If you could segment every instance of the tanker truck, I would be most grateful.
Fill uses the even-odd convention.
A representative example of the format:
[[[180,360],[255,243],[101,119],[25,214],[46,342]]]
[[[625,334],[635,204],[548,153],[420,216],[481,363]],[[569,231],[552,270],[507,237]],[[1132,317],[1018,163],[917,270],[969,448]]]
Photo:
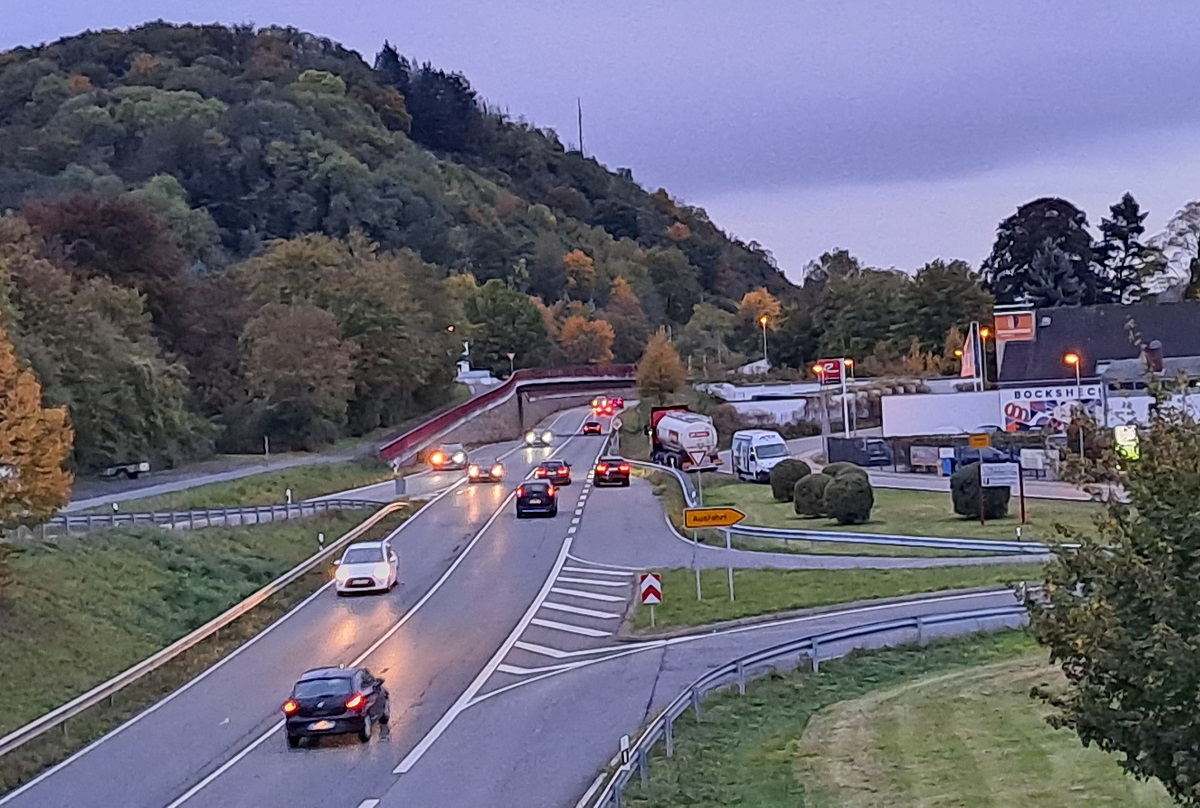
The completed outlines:
[[[650,439],[650,458],[652,462],[681,469],[709,469],[720,463],[718,456],[718,436],[712,419],[691,411],[684,405],[652,407],[647,432]]]

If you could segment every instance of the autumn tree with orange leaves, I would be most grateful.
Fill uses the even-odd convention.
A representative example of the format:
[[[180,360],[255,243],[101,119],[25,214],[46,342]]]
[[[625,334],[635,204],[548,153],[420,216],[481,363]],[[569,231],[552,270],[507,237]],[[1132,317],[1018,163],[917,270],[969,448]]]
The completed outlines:
[[[560,351],[566,364],[574,365],[611,363],[613,357],[612,347],[615,335],[611,325],[604,321],[590,321],[581,316],[567,317],[559,333]]]

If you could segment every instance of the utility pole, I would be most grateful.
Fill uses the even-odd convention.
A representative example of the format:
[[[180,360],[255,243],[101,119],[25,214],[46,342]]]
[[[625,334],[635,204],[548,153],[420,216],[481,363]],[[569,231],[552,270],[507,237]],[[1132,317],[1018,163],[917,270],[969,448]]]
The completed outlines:
[[[579,149],[581,156],[584,156],[584,147],[582,121],[581,97],[577,97],[577,121],[578,131]]]

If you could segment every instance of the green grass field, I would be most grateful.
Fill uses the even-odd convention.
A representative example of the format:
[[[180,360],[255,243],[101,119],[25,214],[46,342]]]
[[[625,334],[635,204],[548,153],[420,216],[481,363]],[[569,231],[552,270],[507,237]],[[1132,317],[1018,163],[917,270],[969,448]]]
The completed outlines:
[[[214,528],[179,534],[147,527],[106,531],[56,545],[34,545],[23,550],[10,562],[15,583],[0,602],[0,676],[9,705],[0,718],[0,736],[95,686],[195,629],[317,551],[317,532],[323,532],[331,541],[367,518],[370,512],[354,512],[241,528]],[[0,761],[0,792],[58,759],[181,684],[257,632],[293,604],[329,579],[329,569],[317,570],[236,623],[120,695],[113,706],[104,705],[70,722],[68,736],[55,730]],[[396,527],[407,513],[387,516],[367,534],[380,537]]]
[[[645,790],[634,784],[626,793],[626,805],[636,808],[713,808],[738,804],[758,808],[885,808],[904,806],[984,808],[1086,806],[1167,806],[1172,804],[1158,784],[1138,783],[1121,771],[1116,759],[1094,749],[1083,749],[1072,734],[1051,730],[1043,721],[1044,707],[1027,696],[1030,684],[1054,682],[1058,674],[1043,665],[1044,655],[1024,632],[1003,632],[911,647],[860,653],[821,665],[821,674],[772,675],[751,684],[744,698],[729,692],[706,699],[703,722],[697,724],[689,713],[675,725],[675,757],[666,760],[660,743],[651,762],[651,785]]]
[[[734,601],[729,601],[726,569],[701,570],[701,589],[704,599],[697,602],[695,595],[695,571],[686,567],[662,570],[664,603],[655,608],[656,629],[703,625],[726,620],[877,598],[883,598],[962,588],[1007,584],[1040,578],[1041,566],[1020,563],[911,569],[789,570],[734,570]],[[634,630],[649,628],[649,608],[639,606],[634,616]]]
[[[731,482],[726,484],[710,484],[705,490],[705,506],[726,505],[737,507],[749,516],[744,523],[769,527],[913,535],[975,539],[1012,540],[1016,538],[1015,528],[1020,526],[1018,505],[1013,501],[1009,518],[989,521],[982,526],[977,519],[967,519],[954,514],[949,493],[874,488],[875,504],[870,523],[841,527],[831,520],[803,518],[795,514],[791,503],[778,503],[773,500],[770,486]],[[1058,524],[1081,530],[1090,530],[1103,509],[1102,505],[1084,502],[1029,499],[1027,505],[1029,523],[1022,527],[1022,539],[1032,541],[1051,539],[1057,535],[1054,526]]]
[[[209,508],[280,504],[286,502],[286,492],[290,487],[294,502],[351,489],[391,479],[391,470],[375,457],[350,462],[301,466],[253,475],[230,481],[203,485],[176,492],[125,501],[120,504],[122,512],[178,511]],[[102,506],[89,510],[108,513],[110,508]]]

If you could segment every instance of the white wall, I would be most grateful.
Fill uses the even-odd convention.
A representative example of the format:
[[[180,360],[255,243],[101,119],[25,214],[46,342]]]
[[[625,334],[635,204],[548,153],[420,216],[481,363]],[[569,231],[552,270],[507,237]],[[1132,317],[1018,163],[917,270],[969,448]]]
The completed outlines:
[[[806,408],[806,399],[791,399],[778,401],[736,401],[728,403],[740,414],[750,416],[764,416],[777,424],[785,424],[791,421],[805,418]]]
[[[882,428],[884,437],[941,434],[961,434],[975,431],[977,427],[1002,424],[999,391],[892,395],[882,397]]]

